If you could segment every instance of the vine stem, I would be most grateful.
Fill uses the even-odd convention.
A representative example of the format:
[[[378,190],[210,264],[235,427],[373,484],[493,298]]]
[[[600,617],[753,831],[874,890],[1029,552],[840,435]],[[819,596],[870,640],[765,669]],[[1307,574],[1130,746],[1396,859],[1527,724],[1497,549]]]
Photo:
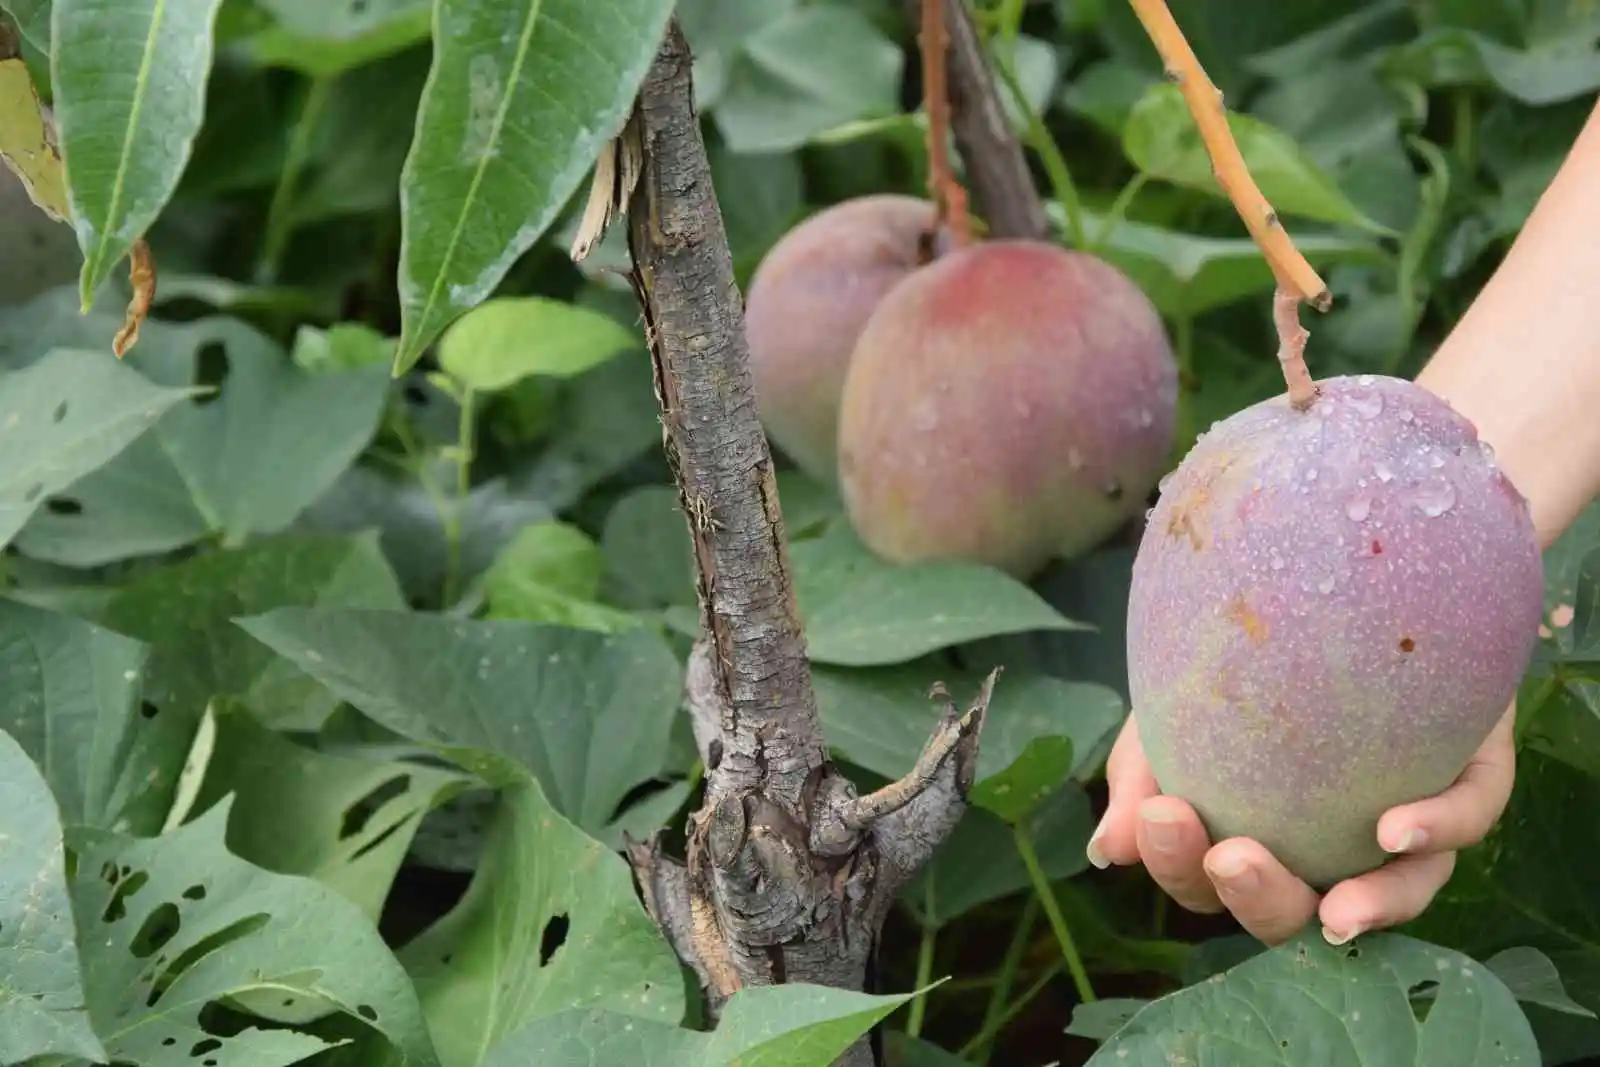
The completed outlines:
[[[1176,84],[1195,123],[1213,167],[1215,178],[1268,262],[1277,283],[1273,316],[1280,336],[1280,358],[1291,404],[1300,411],[1310,407],[1317,389],[1303,361],[1305,334],[1298,321],[1298,304],[1302,300],[1325,312],[1331,305],[1332,295],[1323,279],[1298,250],[1275,212],[1252,178],[1228,123],[1222,94],[1207,75],[1164,0],[1128,0],[1163,62],[1168,77]]]
[[[938,928],[931,920],[936,904],[936,879],[930,876],[926,881],[919,948],[916,969],[915,989],[926,989],[931,981]],[[909,1037],[916,1037],[920,1035],[925,1018],[928,995],[915,997],[911,1005],[906,1030]]]
[[[1088,1004],[1096,1000],[1089,978],[1067,923],[1048,879],[1040,865],[1032,839],[1022,825],[1018,824],[1013,829],[1015,844],[1027,870],[1034,890],[1051,926],[1081,1001]]]
[[[947,225],[957,247],[969,244],[972,238],[965,191],[955,176],[950,161],[950,103],[946,67],[950,38],[946,24],[944,0],[922,0],[921,31],[919,37],[923,69],[925,107],[928,115],[927,149],[929,164],[928,186],[936,206],[938,223]]]
[[[1035,895],[1028,898],[1019,917],[986,1008],[980,1035],[963,1050],[962,1057],[986,1066],[992,1054],[990,1042],[1008,1017],[1008,999],[1022,964],[1040,909],[1039,898]]]
[[[285,250],[293,230],[292,203],[302,173],[309,160],[315,136],[334,84],[334,78],[319,77],[311,80],[288,145],[284,165],[270,201],[265,229],[265,236],[258,274],[265,282],[275,280]]]
[[[956,1054],[960,1060],[971,1060],[978,1050],[994,1040],[1014,1018],[1032,1002],[1060,973],[1064,966],[1059,960],[1043,972],[1016,1001],[1009,1005],[1002,1014],[962,1047]]]

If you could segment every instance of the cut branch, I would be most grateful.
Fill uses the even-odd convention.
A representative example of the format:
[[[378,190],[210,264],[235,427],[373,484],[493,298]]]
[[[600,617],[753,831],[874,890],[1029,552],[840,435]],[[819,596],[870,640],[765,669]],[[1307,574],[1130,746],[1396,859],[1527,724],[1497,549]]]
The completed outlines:
[[[948,37],[947,90],[950,122],[975,207],[993,237],[1043,239],[1051,235],[1051,223],[1029,168],[1024,150],[1007,114],[994,76],[966,0],[944,0],[944,21]],[[925,0],[907,0],[911,17],[920,18]]]
[[[1332,295],[1323,279],[1294,245],[1277,214],[1252,177],[1230,129],[1222,94],[1208,77],[1164,0],[1130,0],[1132,7],[1164,63],[1168,77],[1177,84],[1211,160],[1217,182],[1234,207],[1272,269],[1279,291],[1294,300],[1287,307],[1275,296],[1274,317],[1279,333],[1282,364],[1291,403],[1299,410],[1309,407],[1317,391],[1303,360],[1304,332],[1298,321],[1298,301],[1304,300],[1323,312],[1331,306]]]

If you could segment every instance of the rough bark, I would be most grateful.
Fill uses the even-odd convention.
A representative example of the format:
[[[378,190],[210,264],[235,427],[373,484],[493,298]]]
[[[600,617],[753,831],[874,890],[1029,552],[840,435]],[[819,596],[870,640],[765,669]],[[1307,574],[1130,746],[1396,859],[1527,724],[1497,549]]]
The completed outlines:
[[[926,750],[906,779],[864,798],[828,761],[794,598],[772,459],[755,406],[742,311],[692,94],[690,52],[674,19],[639,94],[636,110],[597,183],[616,182],[596,195],[617,201],[612,208],[591,201],[596,220],[626,201],[634,281],[652,355],[665,446],[694,544],[702,633],[686,668],[686,700],[707,770],[705,804],[690,820],[688,854],[683,862],[664,855],[657,840],[628,846],[645,905],[704,986],[713,1015],[742,986],[800,982],[863,989],[883,921],[895,897],[964,813],[993,676],[966,713],[947,703]],[[837,1062],[843,1067],[872,1067],[873,1043],[863,1038]]]
[[[1005,112],[996,79],[988,64],[967,0],[945,0],[949,47],[948,87],[952,130],[965,170],[966,182],[978,214],[984,219],[993,237],[1045,239],[1051,233],[1050,221],[1028,166],[1024,150]],[[919,0],[908,0],[906,7],[914,19],[921,17]]]

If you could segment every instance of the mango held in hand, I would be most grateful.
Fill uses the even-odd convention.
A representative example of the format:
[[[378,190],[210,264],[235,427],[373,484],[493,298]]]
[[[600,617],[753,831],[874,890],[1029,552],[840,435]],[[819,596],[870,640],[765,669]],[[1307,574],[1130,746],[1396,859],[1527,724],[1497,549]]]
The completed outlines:
[[[838,435],[840,488],[850,521],[866,545],[889,561],[965,560],[992,565],[1026,580],[1056,555],[1071,556],[1097,543],[1138,511],[1166,465],[1174,434],[1177,367],[1158,313],[1144,293],[1120,271],[1093,256],[1039,241],[990,240],[952,250],[892,288],[866,322],[845,377]]]
[[[1131,696],[1147,757],[1163,792],[1189,801],[1216,842],[1235,835],[1256,838],[1292,871],[1318,889],[1375,868],[1387,859],[1376,839],[1377,820],[1390,807],[1435,795],[1451,785],[1504,713],[1531,658],[1542,614],[1542,558],[1525,500],[1497,466],[1471,423],[1426,389],[1398,378],[1365,376],[1325,379],[1310,411],[1295,412],[1281,394],[1214,425],[1163,485],[1134,565],[1127,624]]]

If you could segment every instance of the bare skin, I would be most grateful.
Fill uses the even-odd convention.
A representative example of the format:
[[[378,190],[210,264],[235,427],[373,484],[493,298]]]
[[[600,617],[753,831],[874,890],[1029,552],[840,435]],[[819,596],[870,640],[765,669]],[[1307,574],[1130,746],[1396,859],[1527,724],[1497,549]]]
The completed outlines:
[[[1542,547],[1552,544],[1599,492],[1600,488],[1600,332],[1593,329],[1593,279],[1600,276],[1600,110],[1598,105],[1499,269],[1417,379],[1474,422],[1508,476],[1528,500]],[[1388,810],[1377,824],[1378,841],[1397,858],[1378,870],[1344,881],[1320,895],[1284,868],[1261,844],[1243,837],[1212,843],[1192,808],[1180,799],[1160,794],[1130,715],[1108,760],[1109,808],[1088,846],[1089,858],[1097,867],[1143,863],[1155,881],[1182,906],[1199,913],[1230,911],[1249,932],[1267,944],[1282,943],[1317,918],[1327,941],[1340,945],[1359,934],[1403,923],[1423,912],[1450,877],[1459,850],[1480,842],[1501,816],[1510,797],[1515,769],[1513,704],[1455,783],[1440,795]]]

